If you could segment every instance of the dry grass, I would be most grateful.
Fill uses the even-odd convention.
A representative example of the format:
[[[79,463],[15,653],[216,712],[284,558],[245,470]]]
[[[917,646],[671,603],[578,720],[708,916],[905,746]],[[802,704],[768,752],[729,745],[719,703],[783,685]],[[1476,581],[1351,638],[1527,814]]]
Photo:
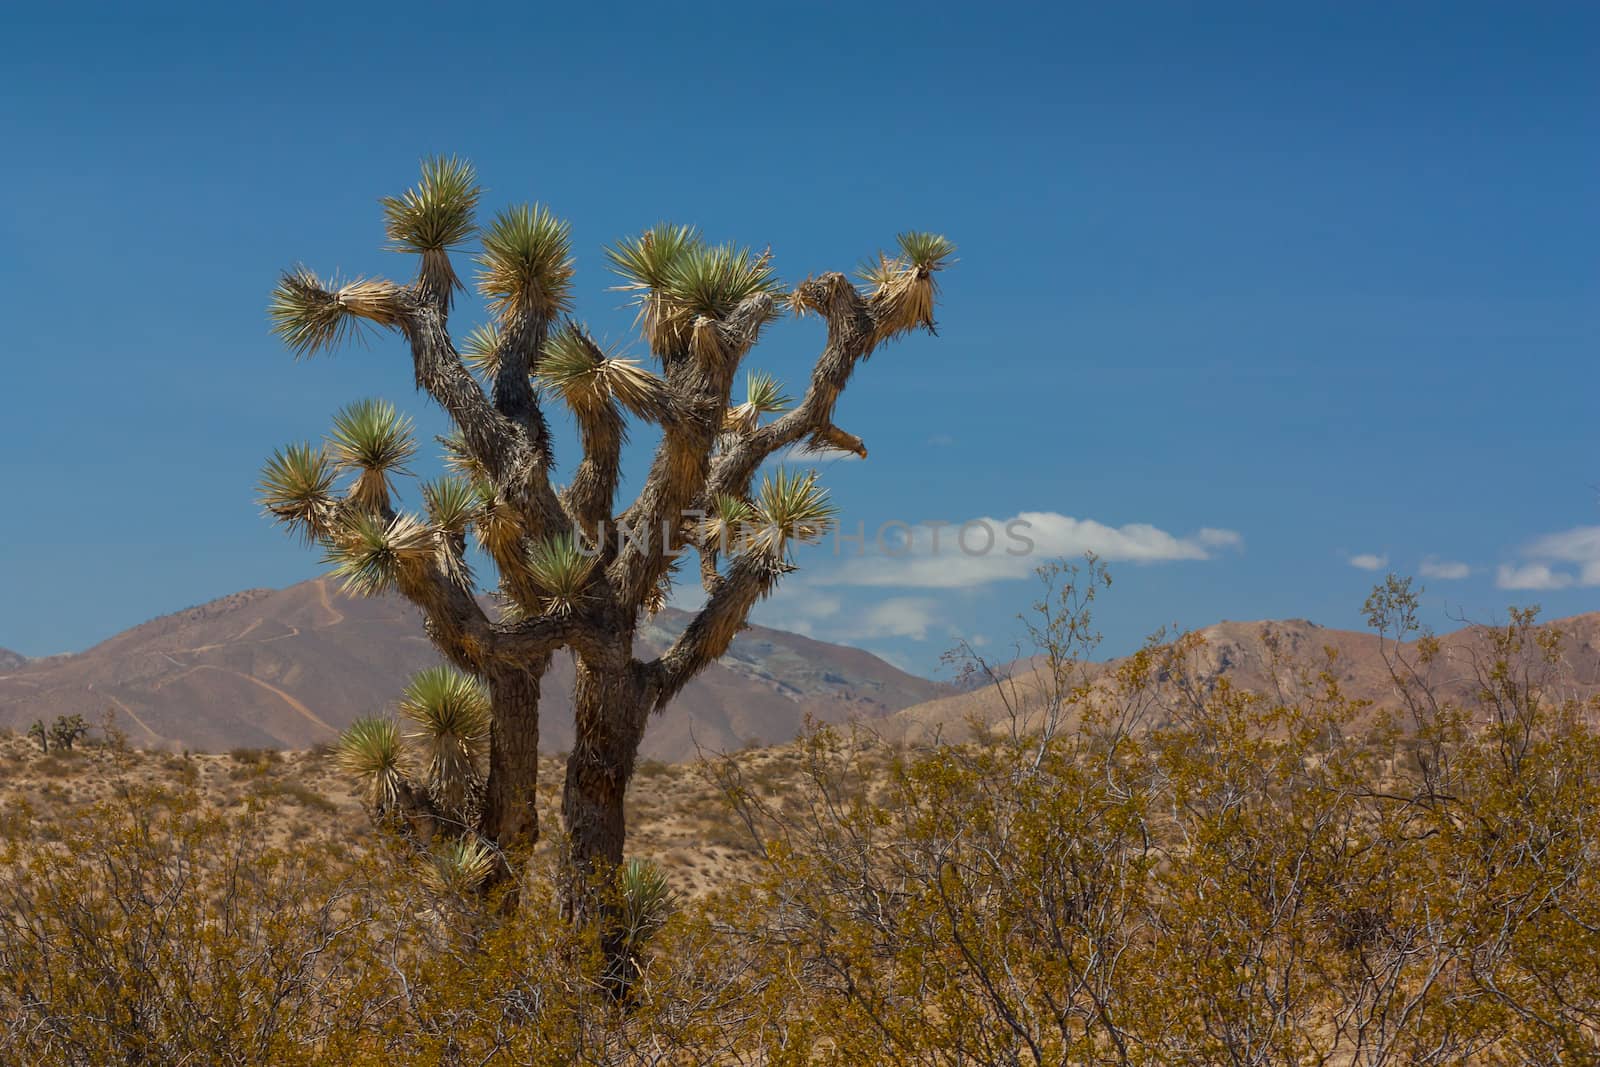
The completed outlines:
[[[0,837],[54,838],[54,822],[74,809],[149,786],[194,789],[204,804],[223,811],[265,810],[272,822],[275,842],[321,837],[330,841],[370,841],[372,831],[357,792],[325,747],[303,751],[239,748],[223,754],[123,751],[90,743],[68,753],[44,755],[26,737],[0,737]],[[695,897],[732,880],[747,869],[751,857],[750,840],[724,807],[720,792],[695,765],[646,760],[641,762],[628,797],[629,855],[655,860],[666,870],[676,891]],[[778,796],[797,783],[803,767],[797,753],[788,747],[746,750],[735,756],[745,775],[766,796]],[[560,791],[565,766],[555,757],[541,760],[541,826],[548,845],[559,826]]]

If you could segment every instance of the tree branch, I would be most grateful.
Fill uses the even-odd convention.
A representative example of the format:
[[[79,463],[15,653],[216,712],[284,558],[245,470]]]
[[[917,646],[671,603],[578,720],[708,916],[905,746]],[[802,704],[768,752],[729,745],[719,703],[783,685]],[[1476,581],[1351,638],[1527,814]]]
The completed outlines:
[[[757,602],[772,592],[783,575],[795,568],[779,556],[760,551],[750,551],[736,557],[706,604],[663,655],[644,666],[649,704],[658,712],[698,673],[725,653],[735,635],[744,627],[750,611]]]
[[[875,346],[878,330],[870,302],[862,296],[843,274],[831,273],[802,283],[795,291],[795,306],[822,314],[827,324],[827,342],[815,365],[807,392],[799,405],[775,421],[750,432],[715,460],[706,484],[702,507],[718,494],[747,497],[751,482],[759,466],[776,451],[808,438],[815,446],[841,448],[866,456],[862,440],[835,427],[832,422],[835,404],[859,361],[868,357]]]
[[[676,417],[666,425],[649,474],[636,500],[617,521],[630,530],[647,530],[648,536],[628,541],[611,567],[612,580],[628,604],[642,605],[665,575],[675,553],[687,543],[683,514],[703,495],[712,457],[739,363],[758,339],[761,328],[775,317],[775,305],[771,295],[762,292],[743,301],[721,323],[700,322],[700,328],[715,330],[713,346],[722,356],[710,361],[693,352],[667,361],[667,383]]]
[[[542,327],[521,317],[502,343],[502,361],[497,377],[497,400],[493,404],[459,357],[437,309],[411,290],[399,324],[412,346],[416,382],[445,409],[460,430],[468,453],[523,518],[525,534],[534,538],[566,528],[569,521],[547,477],[551,459],[543,417],[537,407],[525,369],[534,337],[542,337]],[[520,388],[508,382],[519,362],[523,368]]]

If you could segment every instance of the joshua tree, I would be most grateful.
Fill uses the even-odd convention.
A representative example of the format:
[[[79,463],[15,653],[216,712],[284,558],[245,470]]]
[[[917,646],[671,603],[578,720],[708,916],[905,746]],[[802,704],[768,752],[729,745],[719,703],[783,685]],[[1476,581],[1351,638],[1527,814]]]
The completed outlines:
[[[419,256],[419,270],[410,284],[370,278],[324,281],[302,267],[285,272],[271,298],[274,331],[301,357],[331,349],[371,326],[395,332],[409,344],[417,385],[447,412],[457,431],[442,442],[453,474],[422,486],[423,514],[398,509],[393,483],[414,453],[411,424],[385,401],[359,401],[338,414],[325,444],[294,444],[275,453],[263,472],[259,495],[271,515],[318,545],[350,589],[367,596],[395,590],[422,609],[431,639],[451,665],[481,681],[488,752],[481,784],[472,781],[480,737],[471,711],[447,727],[435,713],[450,682],[441,674],[407,701],[427,753],[426,784],[411,783],[396,731],[366,721],[344,746],[373,784],[374,807],[414,818],[471,818],[473,833],[507,850],[535,841],[539,683],[557,650],[570,648],[575,660],[576,740],[567,765],[562,810],[575,877],[613,872],[623,861],[625,791],[646,726],[696,674],[723,654],[750,611],[793,567],[791,545],[822,536],[835,514],[812,471],[758,473],[783,449],[867,451],[834,421],[835,403],[857,365],[888,340],[934,324],[935,276],[955,250],[942,236],[909,232],[863,268],[860,287],[838,272],[812,276],[785,291],[766,252],[708,243],[691,227],[662,224],[606,250],[611,267],[637,305],[637,323],[658,365],[652,370],[607,352],[571,318],[574,269],[568,226],[541,206],[512,206],[479,230],[473,219],[481,195],[471,166],[452,157],[425,161],[419,185],[381,203],[393,249]],[[742,364],[767,325],[787,311],[821,318],[827,337],[802,400],[793,407],[770,376],[748,373],[745,400],[731,399]],[[707,602],[665,654],[646,662],[633,656],[635,626],[664,603],[685,551],[697,551]],[[455,343],[447,323],[460,282],[449,252],[477,235],[477,288],[489,303],[489,322]],[[629,416],[660,427],[661,441],[636,499],[620,511],[614,499]],[[554,483],[555,458],[543,404],[565,403],[577,422],[582,454],[565,488]],[[483,610],[468,566],[467,537],[472,536],[496,569],[497,613]]]

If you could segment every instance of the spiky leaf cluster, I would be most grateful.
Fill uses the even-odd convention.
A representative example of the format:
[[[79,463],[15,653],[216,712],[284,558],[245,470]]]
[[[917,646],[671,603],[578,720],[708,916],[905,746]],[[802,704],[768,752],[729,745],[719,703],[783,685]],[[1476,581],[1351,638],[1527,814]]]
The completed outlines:
[[[652,936],[664,926],[677,902],[664,871],[653,862],[636,858],[627,862],[618,873],[623,938],[630,954],[636,954]]]
[[[477,373],[486,379],[491,379],[498,373],[502,335],[498,325],[492,322],[476,326],[465,337],[461,346],[462,359]]]
[[[357,279],[342,283],[336,280],[326,285],[312,272],[303,267],[296,267],[282,275],[270,298],[268,311],[273,333],[280,337],[298,356],[305,357],[337,347],[350,340],[360,338],[363,325],[393,326],[400,321],[402,309],[400,288],[390,282],[374,279]]]
[[[718,494],[712,502],[712,509],[702,522],[700,531],[703,544],[713,551],[726,554],[732,549],[738,539],[746,533],[756,517],[755,508],[747,501],[728,494]]]
[[[472,164],[454,157],[435,156],[422,160],[419,184],[399,196],[383,197],[380,202],[384,211],[387,235],[397,249],[417,253],[445,250],[462,243],[474,233],[474,212],[482,193]]]
[[[480,764],[487,751],[490,723],[490,694],[478,679],[441,665],[415,674],[406,688],[399,705],[400,713],[415,726],[406,736],[419,748],[429,789],[444,808],[459,813],[469,791],[480,776]]]
[[[922,232],[905,232],[897,236],[898,254],[894,256],[883,253],[862,267],[859,274],[868,287],[868,296],[874,308],[878,337],[887,338],[920,326],[931,332],[935,329],[933,314],[937,299],[937,286],[934,275],[952,262],[956,246],[941,235]]]
[[[422,868],[422,877],[431,890],[443,896],[467,896],[477,891],[493,873],[499,861],[498,854],[492,845],[474,834],[451,839],[435,845],[429,852]]]
[[[639,417],[659,421],[667,407],[665,383],[634,361],[607,356],[592,339],[576,326],[570,325],[551,337],[545,346],[534,375],[542,389],[559,397],[580,419],[611,410],[618,403]]]
[[[792,398],[784,394],[782,387],[775,377],[763,371],[752,371],[747,374],[747,399],[742,404],[729,408],[724,418],[723,431],[733,433],[746,433],[756,428],[759,424],[761,416],[782,412],[793,402]]]
[[[422,485],[422,493],[429,518],[436,529],[452,536],[463,536],[477,515],[481,497],[478,489],[467,479],[455,476],[445,476]]]
[[[481,235],[483,251],[478,258],[478,290],[490,301],[491,309],[505,321],[518,314],[530,314],[549,319],[569,306],[574,265],[571,255],[570,224],[558,219],[543,205],[519,205],[499,213]]]
[[[296,443],[275,451],[263,469],[257,486],[258,498],[265,510],[308,543],[318,540],[326,534],[336,507],[332,491],[337,469],[323,449],[314,447],[308,443]]]
[[[365,596],[376,596],[396,588],[409,569],[424,567],[436,558],[437,546],[432,528],[412,515],[402,514],[387,522],[379,515],[358,513],[345,516],[330,534],[326,561],[332,565],[334,574],[343,578],[345,590]]]
[[[782,289],[772,270],[770,254],[728,244],[708,246],[694,228],[661,223],[636,239],[621,242],[606,252],[613,268],[625,281],[618,289],[636,294],[640,326],[656,354],[666,356],[693,345],[702,358],[710,358],[722,352],[715,326],[749,298],[761,294],[775,294]]]
[[[397,723],[392,719],[381,717],[363,717],[355,721],[340,738],[336,751],[336,761],[339,767],[362,783],[366,790],[368,803],[379,812],[391,812],[397,803],[400,790],[405,780],[405,756]]]
[[[833,524],[838,510],[829,502],[827,491],[818,484],[816,471],[795,472],[781,468],[765,476],[755,504],[754,532],[749,539],[752,548],[774,557],[782,557],[793,542],[807,543],[820,539]]]
[[[527,571],[543,597],[542,610],[550,614],[569,615],[583,597],[583,592],[596,563],[595,557],[585,554],[572,534],[564,533],[540,540],[529,549]]]
[[[380,510],[388,506],[393,489],[392,476],[409,473],[404,464],[415,455],[412,420],[398,412],[393,403],[375,398],[354,402],[338,412],[334,418],[328,451],[335,466],[342,470],[355,472],[357,476],[349,497],[359,507],[370,510]]]

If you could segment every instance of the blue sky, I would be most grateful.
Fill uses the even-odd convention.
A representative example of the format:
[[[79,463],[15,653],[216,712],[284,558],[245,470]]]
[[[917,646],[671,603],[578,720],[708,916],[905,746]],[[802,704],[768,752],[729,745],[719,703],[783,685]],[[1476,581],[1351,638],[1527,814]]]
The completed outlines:
[[[245,587],[284,585],[320,573],[319,560],[263,520],[251,496],[258,465],[281,442],[320,436],[336,408],[363,395],[388,396],[440,431],[395,340],[297,365],[267,332],[264,305],[278,269],[300,260],[323,272],[405,274],[412,264],[384,250],[377,198],[408,186],[422,154],[459,152],[477,163],[489,205],[543,201],[574,223],[580,313],[603,339],[627,345],[629,320],[603,268],[603,246],[664,218],[764,248],[787,278],[852,266],[905,228],[939,229],[960,244],[960,263],[945,276],[940,337],[907,339],[875,355],[846,393],[838,421],[867,440],[871,459],[824,464],[847,526],[1034,517],[1044,551],[1102,550],[1117,580],[1101,615],[1113,651],[1162,624],[1289,616],[1357,627],[1364,593],[1387,569],[1420,576],[1434,623],[1536,601],[1558,616],[1600,607],[1600,196],[1600,11],[1588,4],[1138,4],[1134,5],[872,5],[624,7],[542,17],[526,3],[452,19],[440,5],[9,9],[1,16],[0,303],[7,325],[0,409],[9,503],[0,516],[0,645],[34,655],[81,649],[133,623]],[[850,560],[821,546],[758,618],[873,649],[926,674],[959,635],[1004,648],[1033,592],[1025,560]],[[814,321],[778,327],[751,361],[800,388],[821,338]]]

